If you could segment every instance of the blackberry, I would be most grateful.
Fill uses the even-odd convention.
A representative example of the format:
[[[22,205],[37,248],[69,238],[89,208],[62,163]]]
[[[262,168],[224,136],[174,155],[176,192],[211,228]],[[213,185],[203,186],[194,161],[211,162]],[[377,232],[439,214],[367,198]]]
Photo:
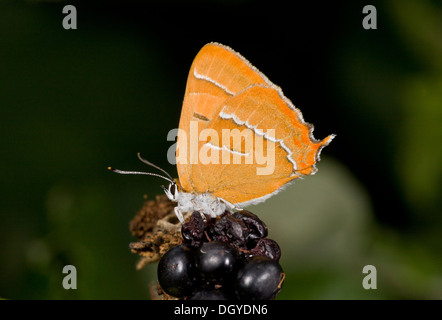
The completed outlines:
[[[204,241],[208,241],[205,238],[205,232],[211,227],[212,223],[212,219],[209,215],[205,215],[205,220],[199,212],[196,211],[192,213],[189,221],[182,225],[182,232],[183,240],[191,246],[193,247],[197,247],[201,246]]]
[[[199,249],[196,254],[196,265],[203,279],[210,282],[222,284],[227,280],[231,280],[235,266],[237,257],[237,251],[227,243],[215,242],[205,242]]]
[[[192,250],[188,247],[184,245],[180,245],[169,250],[161,259],[158,265],[157,273],[159,282],[163,290],[168,294],[177,298],[181,298],[192,294],[195,288],[197,277],[196,269],[194,261],[194,256]]]
[[[224,216],[215,224],[213,229],[214,235],[214,239],[218,241],[224,242],[228,242],[236,246],[241,248],[246,247],[247,227],[245,223],[240,219],[236,218],[229,214]]]
[[[250,212],[245,210],[241,210],[232,214],[232,218],[233,217],[242,221],[247,229],[245,236],[246,243],[248,248],[253,248],[258,240],[267,236],[268,232],[267,226],[254,214]]]
[[[265,256],[276,261],[279,261],[281,254],[281,250],[278,244],[273,240],[265,238],[266,239],[259,239],[255,246],[255,247],[248,251],[248,257],[259,256]]]
[[[174,297],[193,300],[257,299],[262,300],[275,298],[280,289],[284,275],[281,267],[278,262],[281,254],[280,248],[275,241],[267,238],[268,232],[267,226],[255,215],[248,211],[242,210],[232,214],[227,212],[216,218],[212,218],[197,211],[193,212],[188,222],[184,223],[181,230],[185,244],[174,248],[165,254],[159,263],[158,270],[159,283],[165,292]]]
[[[235,285],[235,291],[239,299],[258,300],[264,300],[273,299],[279,292],[281,288],[280,286],[284,276],[282,269],[278,262],[267,257],[261,256],[256,256],[245,263],[244,267],[240,269],[237,275]]]

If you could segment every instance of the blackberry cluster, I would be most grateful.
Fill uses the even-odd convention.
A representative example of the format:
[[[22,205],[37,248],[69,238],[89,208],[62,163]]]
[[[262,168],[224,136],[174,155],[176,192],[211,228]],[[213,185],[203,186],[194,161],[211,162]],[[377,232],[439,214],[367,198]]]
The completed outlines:
[[[279,292],[284,278],[284,274],[279,262],[281,252],[277,243],[270,239],[266,238],[268,233],[267,226],[253,213],[243,210],[232,214],[227,212],[220,217],[214,218],[196,211],[192,214],[189,221],[182,226],[182,235],[184,243],[168,251],[161,259],[158,266],[158,278],[161,288],[168,294],[177,298],[196,300],[254,299],[259,300],[274,299]]]

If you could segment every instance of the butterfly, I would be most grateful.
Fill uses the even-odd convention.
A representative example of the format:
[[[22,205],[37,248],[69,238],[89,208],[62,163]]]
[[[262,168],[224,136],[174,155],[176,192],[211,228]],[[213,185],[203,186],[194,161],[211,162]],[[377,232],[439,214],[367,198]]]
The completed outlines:
[[[274,195],[298,178],[316,173],[316,164],[320,159],[321,150],[331,142],[335,135],[330,135],[322,140],[316,140],[313,136],[313,126],[304,121],[301,111],[295,107],[278,86],[272,83],[269,79],[242,56],[229,47],[218,43],[208,43],[200,50],[193,62],[189,72],[178,131],[176,157],[179,180],[175,180],[165,171],[139,156],[140,160],[164,172],[167,177],[151,173],[125,171],[109,168],[113,171],[120,173],[133,173],[155,175],[170,181],[168,188],[163,187],[166,195],[171,201],[176,202],[175,213],[181,223],[184,223],[183,213],[197,211],[216,217],[227,211],[240,210],[246,206],[262,202]]]

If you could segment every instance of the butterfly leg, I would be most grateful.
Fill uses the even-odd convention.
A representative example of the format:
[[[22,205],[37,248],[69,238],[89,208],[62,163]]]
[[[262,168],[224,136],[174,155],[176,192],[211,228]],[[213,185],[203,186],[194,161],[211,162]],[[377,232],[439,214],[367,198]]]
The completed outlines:
[[[183,215],[180,209],[177,208],[179,207],[175,207],[174,210],[175,214],[180,222],[183,224],[185,223]]]
[[[221,202],[223,202],[227,207],[229,211],[238,210],[243,210],[240,208],[235,207],[235,205],[222,198],[218,197],[217,199]]]

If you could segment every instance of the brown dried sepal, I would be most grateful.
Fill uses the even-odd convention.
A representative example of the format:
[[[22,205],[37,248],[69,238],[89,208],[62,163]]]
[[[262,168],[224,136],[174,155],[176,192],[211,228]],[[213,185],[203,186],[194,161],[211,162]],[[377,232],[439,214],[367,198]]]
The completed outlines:
[[[163,218],[172,213],[176,204],[169,200],[166,195],[157,195],[154,200],[148,200],[146,194],[144,197],[145,201],[141,209],[137,213],[130,223],[129,228],[133,236],[138,237],[140,240],[144,238],[145,235],[151,233],[155,227],[158,221]]]
[[[138,270],[144,267],[146,264],[154,262],[159,261],[164,254],[171,249],[176,246],[182,243],[181,232],[174,232],[170,233],[167,231],[158,231],[151,234],[147,234],[143,240],[136,242],[132,242],[129,246],[132,252],[140,255],[143,258],[137,263],[136,268]]]
[[[130,243],[129,246],[132,252],[142,256],[136,267],[137,271],[147,264],[154,262],[159,261],[164,254],[174,247],[181,244],[183,241],[181,233],[181,224],[176,217],[174,210],[175,204],[168,199],[164,194],[160,196],[156,196],[156,200],[147,200],[147,196],[145,196],[145,203],[134,218],[130,223],[130,230],[134,236],[138,237],[140,241]],[[185,219],[189,216],[185,214]]]

